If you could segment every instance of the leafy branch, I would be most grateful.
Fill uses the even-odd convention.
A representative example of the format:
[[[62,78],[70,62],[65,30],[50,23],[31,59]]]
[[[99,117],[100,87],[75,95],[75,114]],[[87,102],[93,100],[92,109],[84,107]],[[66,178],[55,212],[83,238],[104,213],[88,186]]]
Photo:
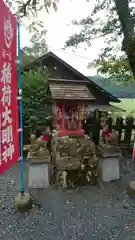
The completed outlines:
[[[115,75],[114,67],[115,65],[115,70],[118,69],[118,65],[121,66],[121,70],[120,72],[124,74],[124,70],[122,70],[122,65],[123,63],[123,69],[125,69],[126,75],[126,79],[128,75],[135,78],[135,31],[134,27],[135,21],[135,2],[132,0],[95,0],[95,5],[91,15],[86,17],[79,21],[73,21],[72,23],[75,25],[80,26],[81,29],[79,33],[75,33],[74,35],[69,37],[65,44],[65,47],[76,47],[82,43],[86,43],[90,46],[92,40],[100,37],[104,37],[107,46],[103,50],[102,48],[99,57],[100,61],[94,61],[94,64],[97,63],[100,70],[104,73],[110,74],[111,70]],[[118,51],[127,60],[121,60],[118,54]],[[115,60],[112,65],[112,59],[115,58]],[[112,67],[110,71],[110,69],[110,62]],[[129,70],[126,69],[129,64]]]

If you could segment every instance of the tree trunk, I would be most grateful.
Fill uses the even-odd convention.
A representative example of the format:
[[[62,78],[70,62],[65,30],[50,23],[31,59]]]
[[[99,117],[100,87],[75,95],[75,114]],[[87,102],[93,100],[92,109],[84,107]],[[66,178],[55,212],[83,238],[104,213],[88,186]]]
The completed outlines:
[[[134,26],[130,12],[128,1],[129,0],[114,0],[116,8],[117,13],[121,24],[122,31],[124,36],[123,43],[123,47],[122,49],[126,52],[129,62],[131,68],[133,73],[134,78],[135,80],[135,37]]]

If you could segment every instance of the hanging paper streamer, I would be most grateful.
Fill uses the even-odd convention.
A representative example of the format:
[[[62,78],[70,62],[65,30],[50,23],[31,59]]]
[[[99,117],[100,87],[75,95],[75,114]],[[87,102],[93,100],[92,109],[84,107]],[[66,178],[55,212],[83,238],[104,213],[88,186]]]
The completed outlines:
[[[80,121],[84,120],[84,113],[85,113],[84,109],[84,105],[78,105],[79,113],[79,119]]]
[[[61,109],[60,105],[57,105],[57,127],[59,128],[60,127],[61,117],[62,117],[61,114]]]
[[[59,104],[57,107],[57,120],[60,121],[61,119],[61,109]]]

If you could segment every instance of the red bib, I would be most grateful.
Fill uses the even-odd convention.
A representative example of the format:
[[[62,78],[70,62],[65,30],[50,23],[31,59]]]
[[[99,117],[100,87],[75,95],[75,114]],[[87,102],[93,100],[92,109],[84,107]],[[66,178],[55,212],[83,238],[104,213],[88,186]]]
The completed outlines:
[[[48,141],[49,140],[49,136],[45,135],[44,134],[43,139],[44,141]]]

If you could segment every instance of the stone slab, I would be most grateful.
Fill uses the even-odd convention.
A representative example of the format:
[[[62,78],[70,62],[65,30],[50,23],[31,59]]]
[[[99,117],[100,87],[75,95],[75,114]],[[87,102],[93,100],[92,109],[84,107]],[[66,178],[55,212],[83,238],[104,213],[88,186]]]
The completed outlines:
[[[100,169],[101,177],[103,182],[108,182],[114,180],[118,180],[120,177],[119,162],[119,157],[112,157],[108,158],[102,158],[100,161]]]
[[[103,153],[102,156],[104,158],[108,158],[113,157],[115,159],[117,157],[121,157],[122,155],[122,153],[120,152],[115,152],[111,153]]]
[[[101,146],[98,148],[99,152],[99,155],[104,158],[117,157],[121,157],[122,155],[122,154],[119,148],[115,146],[109,145],[105,145],[107,146]]]
[[[28,180],[28,187],[30,188],[34,188],[39,189],[48,188],[50,185],[50,181],[52,173],[52,168],[50,164],[46,163],[43,160],[42,164],[41,162],[39,163],[35,163],[34,161],[34,163],[30,165],[29,169]]]
[[[45,163],[50,163],[50,156],[46,157],[47,156],[39,156],[37,157],[33,157],[27,158],[27,159],[30,164],[39,163],[39,164],[44,162]]]

